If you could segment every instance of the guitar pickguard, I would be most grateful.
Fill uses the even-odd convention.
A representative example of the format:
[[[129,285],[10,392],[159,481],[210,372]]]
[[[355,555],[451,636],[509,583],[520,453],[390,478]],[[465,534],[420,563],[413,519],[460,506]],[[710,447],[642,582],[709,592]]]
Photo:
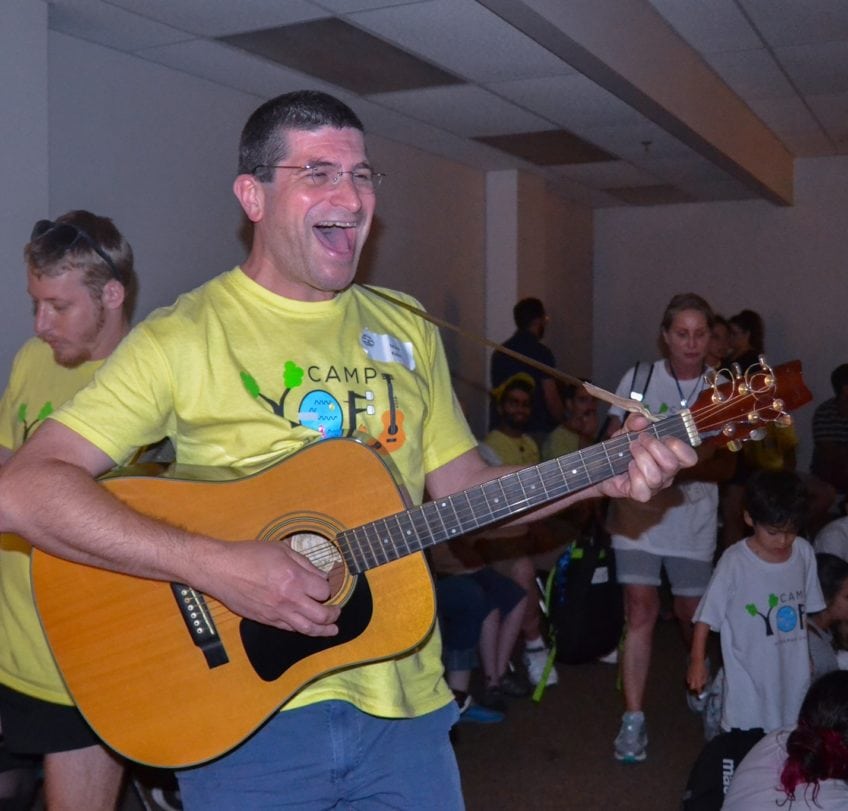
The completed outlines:
[[[312,655],[353,640],[365,631],[371,621],[373,610],[372,596],[366,578],[360,576],[346,602],[338,621],[339,633],[333,637],[311,637],[275,628],[252,620],[242,619],[239,625],[239,631],[246,655],[259,678],[267,682],[275,681],[294,664]]]

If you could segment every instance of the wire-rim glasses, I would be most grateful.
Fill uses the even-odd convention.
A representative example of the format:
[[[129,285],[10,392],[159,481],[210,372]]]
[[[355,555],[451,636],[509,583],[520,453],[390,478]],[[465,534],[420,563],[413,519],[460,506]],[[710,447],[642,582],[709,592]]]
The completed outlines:
[[[256,174],[259,169],[283,169],[301,171],[311,182],[313,186],[318,187],[336,186],[344,175],[349,175],[355,187],[362,193],[373,193],[380,185],[386,174],[374,171],[371,167],[363,166],[350,170],[343,170],[340,165],[331,163],[316,163],[303,165],[258,165],[253,168],[252,174]]]

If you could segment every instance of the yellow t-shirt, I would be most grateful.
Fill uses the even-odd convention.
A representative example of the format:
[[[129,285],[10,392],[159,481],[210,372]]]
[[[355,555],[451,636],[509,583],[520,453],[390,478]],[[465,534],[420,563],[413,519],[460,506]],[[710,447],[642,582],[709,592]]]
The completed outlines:
[[[543,459],[547,461],[575,452],[580,449],[580,437],[571,430],[561,425],[555,428],[546,438],[541,449]]]
[[[534,439],[525,434],[518,437],[512,437],[495,428],[482,441],[494,452],[501,464],[526,466],[537,464],[541,461],[539,448]]]
[[[799,441],[793,425],[783,426],[773,423],[767,423],[764,427],[765,435],[761,440],[744,442],[743,451],[747,464],[752,469],[775,470],[785,470],[788,455],[797,447]]]
[[[453,393],[440,336],[429,323],[355,285],[327,302],[308,303],[284,299],[264,289],[237,268],[178,298],[173,306],[156,312],[133,330],[103,368],[96,382],[55,417],[116,459],[132,448],[169,435],[180,464],[235,467],[246,474],[265,468],[320,437],[341,437],[360,430],[382,439],[414,503],[422,500],[425,475],[476,446]],[[355,667],[317,680],[289,700],[286,709],[332,698],[349,701],[367,713],[387,717],[407,717],[432,711],[452,700],[442,676],[440,639],[434,631],[420,649],[397,659]],[[326,489],[346,486],[327,473]]]
[[[52,656],[40,625],[33,601],[30,574],[30,545],[15,535],[0,535],[0,683],[31,696],[56,703],[72,704]],[[0,444],[15,451],[49,415],[88,383],[104,361],[90,361],[70,370],[55,363],[51,348],[41,340],[32,338],[22,347],[15,357],[9,381],[0,403]]]

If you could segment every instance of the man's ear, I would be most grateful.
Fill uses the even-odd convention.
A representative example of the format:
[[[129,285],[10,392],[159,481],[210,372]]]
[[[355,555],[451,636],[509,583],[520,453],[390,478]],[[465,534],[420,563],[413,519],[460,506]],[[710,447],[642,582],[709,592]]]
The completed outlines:
[[[237,176],[233,184],[233,191],[249,220],[255,223],[262,219],[264,208],[264,184],[253,175],[242,174]]]
[[[115,279],[110,279],[104,286],[102,291],[101,298],[103,305],[108,309],[120,309],[123,305],[126,293],[124,286]]]
[[[750,515],[746,509],[743,513],[743,518],[747,526],[753,528],[754,523]]]

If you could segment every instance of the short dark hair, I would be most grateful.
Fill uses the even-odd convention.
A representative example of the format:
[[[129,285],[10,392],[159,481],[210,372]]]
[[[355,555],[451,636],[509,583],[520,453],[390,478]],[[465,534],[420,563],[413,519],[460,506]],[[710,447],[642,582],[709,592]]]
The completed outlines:
[[[764,352],[764,325],[762,317],[756,312],[749,309],[745,309],[734,315],[729,318],[729,324],[735,326],[748,333],[748,340],[752,349],[758,353]]]
[[[803,527],[806,520],[809,499],[806,487],[802,479],[795,472],[784,470],[757,470],[750,477],[747,484],[745,496],[745,508],[753,523],[780,529],[791,528],[797,531]]]
[[[93,241],[109,258],[114,266],[115,273],[86,239],[78,239],[69,247],[52,239],[50,230],[28,242],[24,248],[24,257],[28,270],[36,276],[56,277],[72,269],[84,270],[83,282],[95,302],[99,299],[107,282],[115,278],[124,288],[123,314],[127,320],[131,318],[138,292],[138,282],[134,267],[134,256],[131,246],[110,218],[98,216],[87,210],[72,210],[54,219],[55,224],[69,224],[77,228]]]
[[[833,370],[830,378],[833,389],[836,396],[839,396],[844,387],[848,386],[848,364],[842,364]]]
[[[352,128],[365,131],[362,122],[352,109],[335,97],[319,91],[301,90],[278,96],[264,103],[251,114],[242,131],[239,145],[238,174],[254,174],[261,182],[270,182],[274,176],[274,168],[267,168],[285,161],[288,151],[288,144],[284,133],[290,130],[313,131],[327,126],[339,129]]]
[[[519,330],[527,330],[533,321],[539,318],[544,318],[546,314],[544,304],[539,298],[529,297],[519,301],[514,305],[513,312],[514,319],[516,326]]]

